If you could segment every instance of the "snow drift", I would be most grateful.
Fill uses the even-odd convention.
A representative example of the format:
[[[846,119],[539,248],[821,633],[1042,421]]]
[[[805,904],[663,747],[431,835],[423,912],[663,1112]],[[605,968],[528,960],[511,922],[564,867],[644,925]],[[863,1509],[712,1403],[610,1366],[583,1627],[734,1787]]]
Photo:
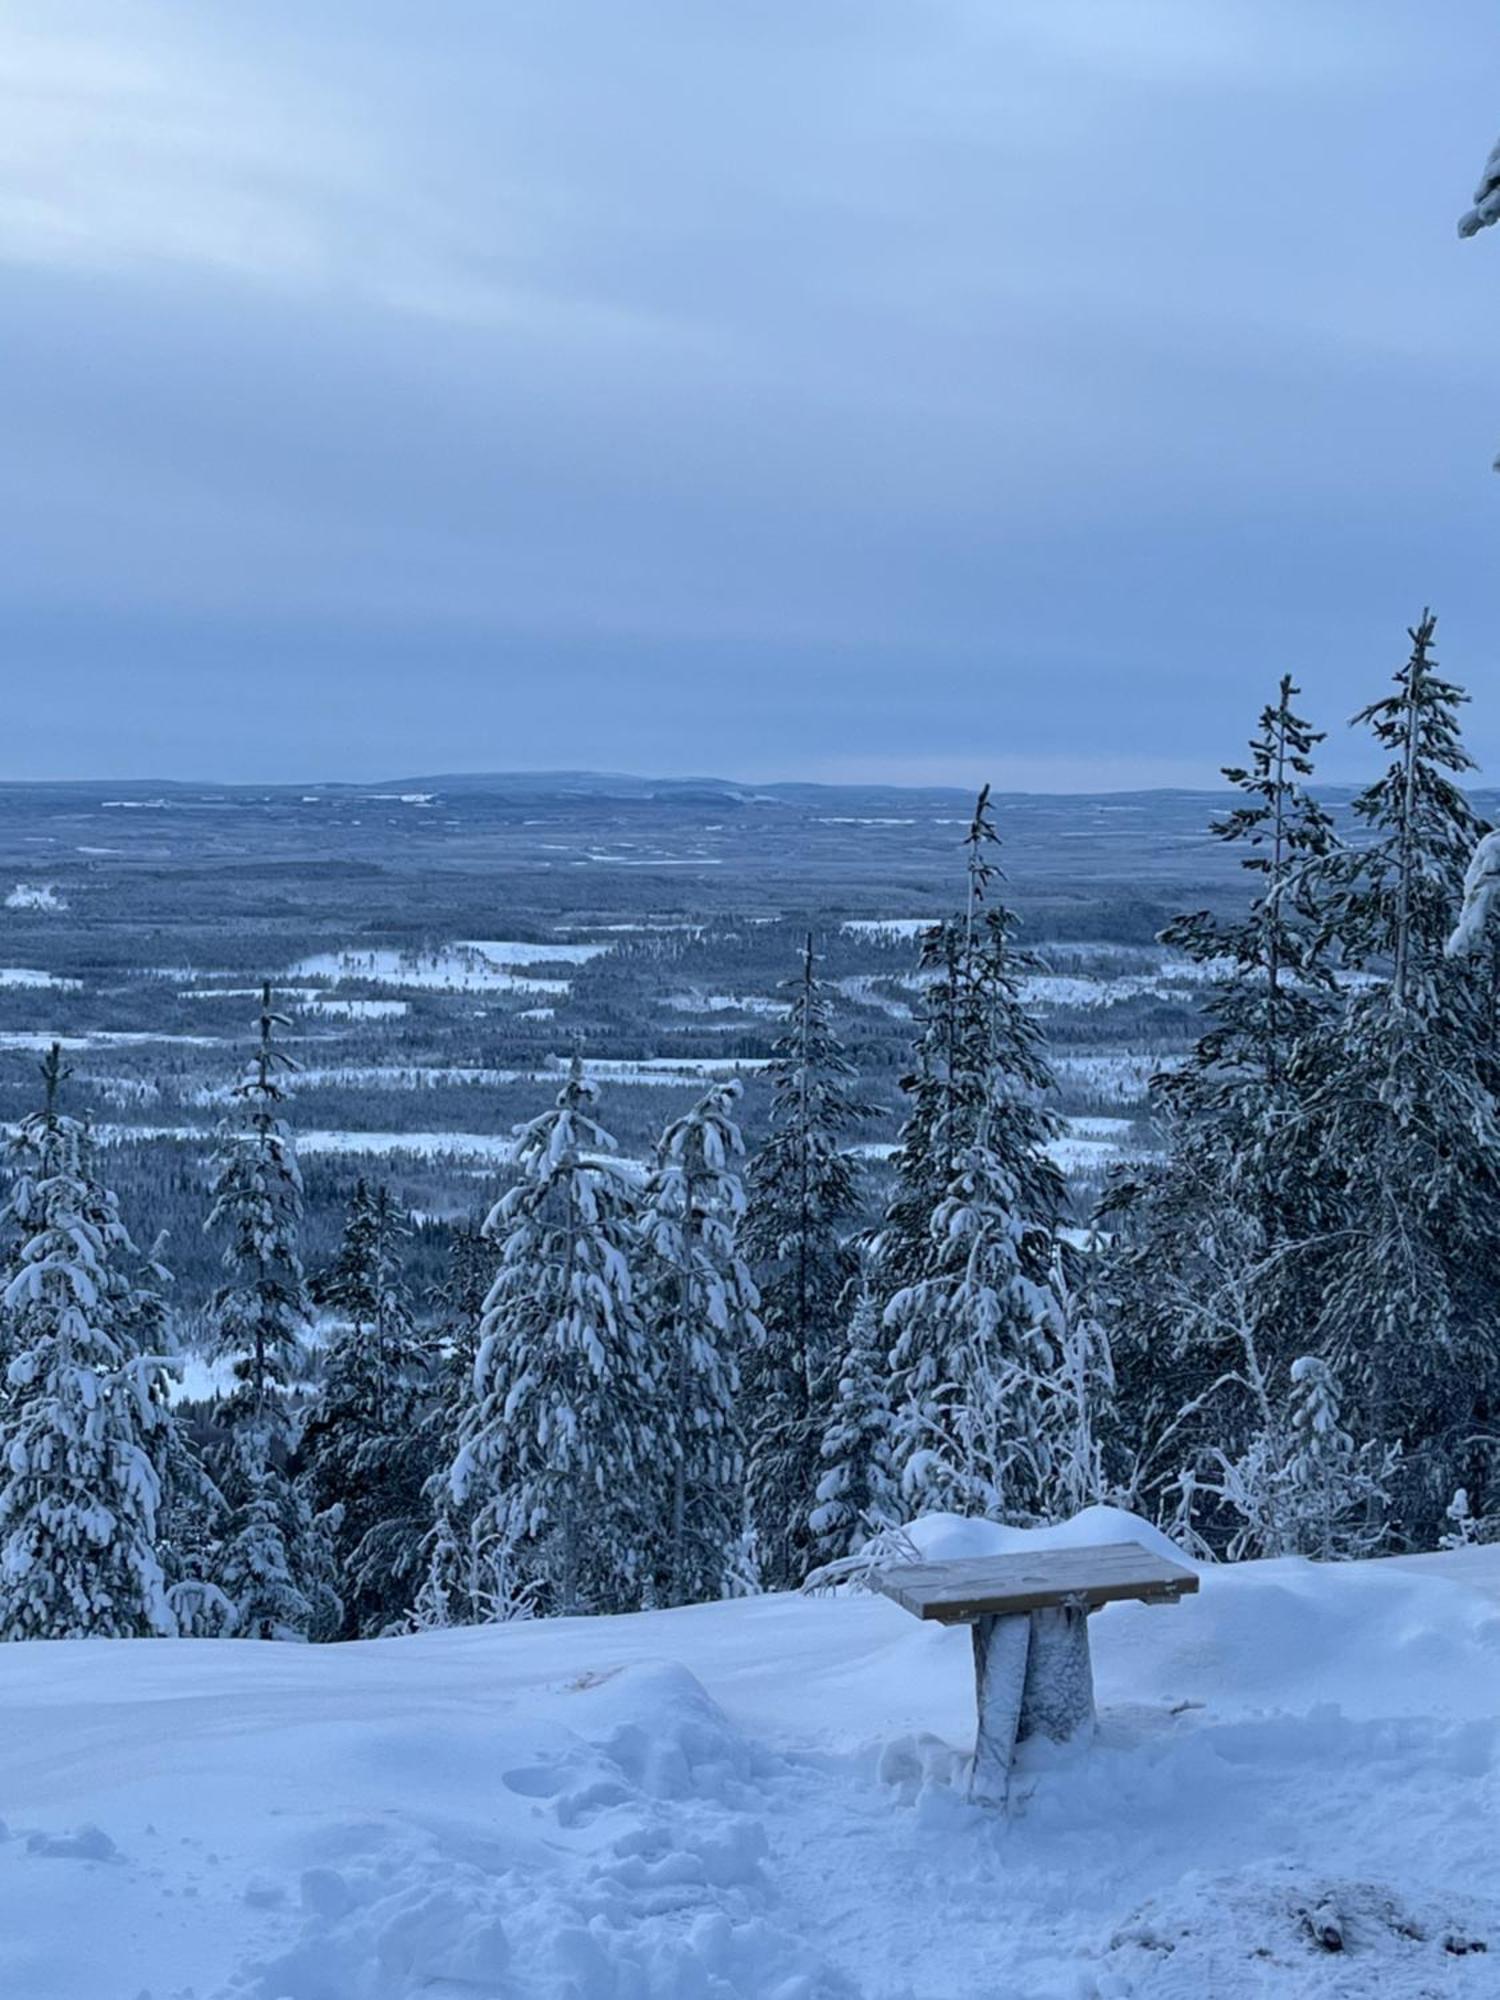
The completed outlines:
[[[9,1830],[0,1844],[0,1992],[31,2000],[738,2000],[943,2000],[960,1993],[1032,2000],[1234,2000],[1241,1995],[1491,1995],[1500,1990],[1500,1897],[1475,1859],[1495,1810],[1500,1610],[1478,1589],[1383,1562],[1320,1568],[1291,1561],[1204,1570],[1201,1596],[1174,1607],[1110,1606],[1094,1623],[1101,1734],[1088,1750],[1029,1745],[1009,1818],[969,1807],[961,1785],[974,1719],[967,1634],[917,1623],[882,1598],[776,1596],[630,1617],[523,1624],[321,1649],[228,1642],[73,1642],[0,1647],[0,1790]],[[928,1554],[982,1553],[1018,1543],[1006,1530],[937,1516],[914,1531]],[[1156,1538],[1131,1518],[1091,1510],[1054,1539]]]

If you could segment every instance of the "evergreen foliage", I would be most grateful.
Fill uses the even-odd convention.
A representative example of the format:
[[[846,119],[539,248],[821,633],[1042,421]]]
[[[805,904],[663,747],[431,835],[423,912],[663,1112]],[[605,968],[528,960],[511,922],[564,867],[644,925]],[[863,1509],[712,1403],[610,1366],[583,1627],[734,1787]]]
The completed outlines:
[[[1048,1433],[1045,1387],[1057,1367],[1058,1304],[1052,1283],[1064,1197],[1063,1178],[1045,1150],[1060,1128],[1045,1099],[1052,1083],[1037,1025],[1022,1003],[1019,981],[1030,963],[1013,945],[1014,917],[986,896],[997,871],[988,851],[998,840],[985,787],[967,838],[968,904],[964,918],[944,933],[960,947],[947,956],[939,1029],[940,1063],[925,1065],[929,1078],[942,1077],[930,1142],[949,1170],[920,1242],[909,1239],[894,1263],[918,1274],[891,1297],[884,1318],[892,1331],[897,1460],[907,1512],[943,1507],[1026,1521],[1048,1513],[1055,1445]],[[887,1216],[887,1233],[908,1239],[918,1188],[907,1183]]]
[[[425,1519],[419,1371],[412,1310],[400,1261],[411,1230],[387,1187],[360,1179],[356,1184],[338,1256],[313,1290],[321,1303],[337,1315],[337,1329],[327,1349],[322,1386],[300,1446],[314,1507],[329,1518],[343,1597],[342,1637],[373,1636],[401,1624],[414,1596]]]
[[[287,1385],[304,1361],[303,1334],[312,1312],[297,1245],[303,1187],[293,1139],[284,1115],[283,1076],[297,1065],[275,1042],[275,1030],[289,1024],[275,1012],[270,984],[263,985],[256,1048],[248,1071],[233,1092],[231,1113],[223,1124],[208,1228],[226,1236],[223,1260],[230,1277],[212,1302],[216,1352],[232,1357],[237,1386],[219,1413],[228,1434],[214,1466],[229,1513],[217,1581],[235,1608],[237,1633],[267,1639],[330,1637],[342,1621],[328,1521],[315,1518],[309,1496],[293,1474],[294,1431],[286,1398]]]
[[[653,1554],[653,1591],[659,1602],[676,1605],[723,1595],[744,1533],[743,1446],[736,1410],[743,1362],[762,1342],[757,1295],[737,1240],[746,1200],[738,1168],[745,1147],[734,1116],[741,1090],[736,1080],[716,1084],[663,1132],[643,1197],[641,1231],[647,1257],[654,1378],[659,1387],[660,1413],[655,1445],[656,1482],[649,1522]]]
[[[631,1260],[637,1240],[633,1189],[613,1158],[614,1141],[592,1116],[597,1091],[576,1058],[554,1108],[518,1131],[515,1159],[521,1181],[501,1198],[484,1227],[499,1250],[499,1267],[486,1301],[471,1390],[450,1475],[451,1499],[467,1520],[439,1554],[446,1574],[468,1580],[467,1620],[527,1604],[566,1614],[630,1609],[642,1599],[643,1503],[650,1468],[659,1451],[653,1379],[632,1286]]]
[[[433,1294],[435,1321],[432,1336],[431,1398],[414,1438],[414,1448],[426,1470],[423,1483],[424,1516],[428,1524],[419,1553],[419,1580],[411,1613],[412,1622],[420,1628],[438,1628],[473,1620],[486,1594],[480,1541],[473,1528],[472,1507],[454,1500],[450,1470],[459,1451],[471,1398],[480,1331],[491,1281],[494,1256],[480,1221],[468,1221],[453,1231],[449,1269]]]
[[[18,1244],[0,1290],[7,1358],[5,1399],[0,1411],[0,1635],[8,1639],[161,1636],[177,1629],[156,1547],[164,1468],[171,1461],[173,1422],[163,1394],[161,1357],[141,1351],[136,1334],[152,1318],[127,1267],[135,1254],[113,1196],[91,1174],[87,1131],[57,1107],[66,1072],[56,1043],[43,1061],[44,1107],[23,1121],[10,1150],[11,1183],[0,1224],[14,1228]]]
[[[874,1113],[855,1093],[856,1073],[833,1029],[831,1007],[817,977],[813,941],[809,934],[799,975],[783,984],[791,1003],[786,1028],[774,1045],[769,1071],[772,1093],[770,1132],[749,1166],[742,1249],[755,1274],[764,1339],[745,1365],[749,1426],[749,1500],[762,1581],[769,1589],[794,1588],[806,1573],[810,1551],[808,1517],[819,1479],[823,1441],[836,1384],[842,1302],[856,1263],[850,1239],[860,1207],[857,1165],[839,1141],[849,1128]]]
[[[836,1388],[820,1448],[821,1471],[809,1523],[816,1559],[821,1565],[854,1555],[866,1539],[900,1523],[903,1515],[893,1450],[894,1417],[890,1405],[886,1342],[875,1298],[868,1281],[859,1285],[839,1367]]]
[[[1330,922],[1346,960],[1367,976],[1333,1024],[1310,1039],[1299,1108],[1309,1211],[1324,1225],[1308,1261],[1308,1284],[1317,1301],[1315,1352],[1337,1368],[1361,1434],[1400,1448],[1403,1466],[1394,1500],[1404,1534],[1432,1546],[1454,1488],[1460,1483],[1489,1503],[1496,1471],[1490,1438],[1500,1409],[1500,1301],[1492,1276],[1500,1264],[1500,1117],[1495,1096],[1493,993],[1486,964],[1447,957],[1445,947],[1458,915],[1466,864],[1485,830],[1455,779],[1472,765],[1459,737],[1460,688],[1439,676],[1431,651],[1435,620],[1424,612],[1394,693],[1360,712],[1390,763],[1353,804],[1369,838],[1347,858]]]
[[[1500,1401],[1500,1211],[1495,954],[1483,948],[1483,861],[1472,862],[1469,926],[1459,924],[1466,872],[1486,833],[1457,781],[1471,765],[1458,729],[1463,691],[1437,672],[1432,614],[1423,613],[1392,691],[1357,715],[1386,757],[1385,768],[1352,804],[1361,837],[1341,848],[1300,789],[1313,737],[1288,711],[1291,687],[1265,716],[1250,772],[1236,774],[1258,794],[1245,826],[1260,829],[1263,885],[1246,925],[1228,933],[1233,973],[1211,995],[1216,1021],[1183,1074],[1162,1084],[1167,1149],[1161,1163],[1124,1175],[1107,1208],[1119,1244],[1111,1261],[1110,1308],[1139,1497],[1197,1485],[1197,1531],[1227,1553],[1286,1541],[1279,1497],[1266,1521],[1245,1525],[1287,1466],[1291,1419],[1267,1384],[1340,1383],[1340,1434],[1360,1438],[1381,1470],[1361,1520],[1396,1545],[1433,1546],[1460,1484],[1487,1510],[1496,1491],[1493,1438]],[[1201,954],[1227,935],[1195,917],[1167,934]]]
[[[1343,842],[1313,790],[1315,732],[1284,674],[1230,780],[1240,797],[1212,826],[1245,867],[1243,908],[1188,912],[1162,934],[1201,969],[1207,1021],[1187,1060],[1154,1080],[1158,1151],[1117,1176],[1087,1247],[1068,1229],[1050,1070],[1010,912],[997,899],[997,828],[986,788],[965,839],[966,903],[921,940],[922,1007],[890,1197],[872,1229],[847,1141],[867,1115],[809,936],[769,1063],[770,1127],[746,1171],[738,1084],[717,1081],[662,1133],[643,1182],[596,1120],[596,1090],[576,1058],[552,1108],[517,1129],[514,1178],[479,1229],[452,1230],[448,1279],[415,1309],[410,1221],[387,1188],[356,1183],[341,1244],[312,1289],[301,1268],[302,1190],[271,988],[263,988],[255,1052],[220,1133],[208,1227],[220,1238],[225,1276],[212,1301],[212,1351],[233,1361],[233,1390],[179,1422],[164,1391],[169,1335],[161,1241],[142,1259],[97,1171],[86,1125],[60,1111],[61,1054],[47,1055],[45,1104],[19,1125],[0,1234],[0,1637],[157,1635],[328,1638],[540,1614],[613,1612],[796,1585],[815,1563],[828,1584],[911,1552],[902,1524],[938,1507],[1032,1525],[1108,1499],[1152,1515],[1201,1555],[1346,1558],[1397,1547],[1468,1546],[1500,1534],[1500,1282],[1500,848],[1463,792],[1462,690],[1438,672],[1434,619],[1424,612],[1390,691],[1359,713],[1383,760]],[[305,1340],[314,1296],[333,1329],[322,1351]]]
[[[1207,993],[1209,1024],[1184,1065],[1152,1080],[1165,1146],[1159,1162],[1135,1164],[1117,1176],[1104,1205],[1104,1219],[1115,1240],[1101,1299],[1122,1377],[1122,1425],[1135,1443],[1131,1482],[1137,1505],[1162,1499],[1197,1453],[1215,1447],[1238,1458],[1262,1424],[1250,1382],[1258,1370],[1296,1354],[1313,1304],[1306,1267],[1294,1248],[1308,1235],[1306,1135],[1299,1117],[1309,1040],[1320,1025],[1338,1017],[1334,943],[1327,914],[1332,880],[1342,860],[1329,815],[1309,790],[1314,750],[1322,738],[1294,709],[1297,686],[1284,674],[1274,703],[1263,708],[1247,764],[1223,770],[1243,800],[1211,825],[1215,837],[1238,848],[1253,889],[1244,916],[1228,922],[1201,910],[1175,920],[1162,937],[1215,974]]]

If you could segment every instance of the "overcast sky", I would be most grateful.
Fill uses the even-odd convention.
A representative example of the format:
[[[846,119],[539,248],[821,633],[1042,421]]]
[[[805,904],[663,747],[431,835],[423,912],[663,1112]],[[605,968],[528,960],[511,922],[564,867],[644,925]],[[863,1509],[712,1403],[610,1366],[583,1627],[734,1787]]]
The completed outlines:
[[[1442,664],[1473,689],[1472,745],[1500,772],[1500,230],[1460,245],[1454,227],[1500,124],[1500,13],[1491,0],[421,0],[8,0],[0,21],[0,617],[5,649],[0,775],[315,779],[548,766],[1079,789],[1207,781],[1287,667],[1326,726],[1328,776],[1358,776],[1367,759],[1342,722],[1385,684],[1424,601],[1439,609]]]

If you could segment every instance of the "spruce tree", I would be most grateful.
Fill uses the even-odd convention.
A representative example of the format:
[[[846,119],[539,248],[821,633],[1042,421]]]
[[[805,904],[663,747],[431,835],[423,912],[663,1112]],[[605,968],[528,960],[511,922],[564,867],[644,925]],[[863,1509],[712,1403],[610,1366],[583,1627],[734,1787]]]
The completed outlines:
[[[474,1567],[467,1617],[505,1614],[523,1603],[566,1615],[634,1609],[642,1595],[643,1500],[658,1440],[647,1351],[633,1295],[632,1264],[637,1245],[633,1189],[613,1156],[616,1143],[592,1115],[598,1092],[576,1058],[554,1108],[518,1130],[515,1159],[520,1179],[497,1203],[484,1228],[499,1250],[499,1267],[486,1301],[471,1390],[450,1475],[451,1498],[463,1516]],[[441,1551],[449,1568],[463,1570],[462,1552]]]
[[[1354,799],[1353,810],[1367,837],[1347,853],[1331,924],[1346,961],[1357,967],[1377,966],[1388,975],[1388,998],[1394,1007],[1430,1011],[1445,1001],[1444,946],[1454,928],[1467,867],[1486,827],[1455,780],[1475,764],[1463,746],[1458,710],[1469,700],[1462,688],[1440,676],[1432,651],[1437,619],[1429,610],[1409,632],[1412,652],[1394,677],[1394,691],[1357,713],[1352,723],[1367,726],[1389,761],[1380,776]]]
[[[893,1453],[894,1417],[890,1405],[887,1342],[874,1295],[867,1280],[859,1285],[838,1370],[836,1387],[820,1448],[821,1471],[809,1523],[815,1559],[823,1564],[855,1554],[865,1541],[904,1519]]]
[[[226,1637],[235,1625],[235,1610],[213,1580],[226,1517],[226,1503],[199,1448],[168,1402],[159,1433],[157,1531],[156,1550],[167,1585],[167,1595],[180,1637]],[[127,1289],[129,1317],[134,1342],[141,1355],[163,1357],[171,1350],[166,1295],[176,1281],[164,1263],[165,1237],[159,1236]]]
[[[741,1087],[733,1080],[714,1085],[687,1113],[669,1123],[658,1144],[642,1207],[642,1236],[650,1261],[649,1309],[654,1368],[661,1404],[653,1530],[656,1594],[666,1604],[677,1605],[722,1596],[732,1576],[743,1537],[743,1444],[735,1411],[743,1363],[762,1341],[756,1292],[737,1241],[746,1200],[737,1165],[745,1149],[734,1115]]]
[[[1020,979],[1032,963],[1013,945],[1014,916],[987,893],[998,872],[988,852],[997,840],[987,787],[981,794],[967,841],[968,900],[953,964],[950,1041],[944,1064],[949,1100],[933,1142],[952,1167],[929,1219],[915,1279],[895,1292],[884,1315],[892,1331],[897,1460],[909,1512],[940,1506],[1030,1520],[1049,1510],[1054,1447],[1048,1436],[1042,1386],[1055,1369],[1058,1308],[1052,1287],[1064,1193],[1061,1174],[1045,1150],[1060,1128],[1045,1099],[1052,1086],[1039,1028],[1022,1003]]]
[[[1217,972],[1207,1001],[1211,1024],[1185,1069],[1162,1079],[1168,1101],[1191,1099],[1193,1111],[1221,1112],[1235,1108],[1248,1082],[1253,1116],[1283,1080],[1295,1045],[1327,1010],[1324,1000],[1333,977],[1322,933],[1319,887],[1336,843],[1331,816],[1306,786],[1313,773],[1313,751],[1323,739],[1291,706],[1299,692],[1290,675],[1282,675],[1276,702],[1263,708],[1247,766],[1224,766],[1223,777],[1245,797],[1210,826],[1214,838],[1242,849],[1241,864],[1256,884],[1246,913],[1227,922],[1205,911],[1179,917],[1162,933],[1163,941]]]
[[[932,1259],[931,1219],[967,1148],[976,1135],[983,1104],[984,1077],[972,1069],[973,1040],[962,1032],[967,980],[966,923],[952,917],[926,929],[920,940],[918,972],[923,988],[921,1027],[914,1047],[912,1066],[899,1082],[909,1106],[892,1160],[894,1184],[883,1218],[870,1243],[875,1281],[885,1298],[925,1273]]]
[[[459,1450],[472,1395],[479,1334],[492,1277],[494,1254],[479,1219],[464,1223],[452,1232],[449,1266],[443,1280],[432,1290],[436,1321],[431,1340],[432,1396],[418,1434],[418,1447],[426,1470],[423,1489],[425,1529],[411,1619],[418,1628],[438,1628],[477,1621],[488,1616],[481,1545],[473,1527],[473,1508],[454,1499],[450,1471]]]
[[[1107,1469],[1110,1458],[1120,1456],[1116,1374],[1111,1341],[1097,1301],[1098,1268],[1102,1253],[1097,1240],[1092,1240],[1084,1257],[1066,1258],[1060,1245],[1053,1265],[1052,1369],[1039,1383],[1042,1401],[1041,1429],[1048,1442],[1050,1512],[1068,1518],[1084,1508],[1105,1501],[1117,1488]]]
[[[229,1511],[218,1582],[236,1608],[238,1633],[262,1639],[331,1637],[341,1621],[327,1524],[316,1520],[305,1488],[290,1471],[295,1442],[286,1387],[304,1360],[304,1333],[312,1312],[297,1245],[302,1209],[302,1181],[294,1142],[284,1115],[283,1077],[297,1065],[275,1042],[275,1029],[290,1025],[274,1009],[269,982],[262,989],[256,1050],[222,1128],[208,1228],[225,1234],[223,1261],[230,1276],[212,1300],[216,1353],[232,1357],[237,1386],[219,1412],[227,1436],[214,1465]]]
[[[1489,1437],[1500,1407],[1500,1126],[1495,1097],[1492,994],[1466,963],[1444,953],[1458,913],[1466,864],[1484,829],[1455,779],[1471,766],[1458,729],[1463,690],[1440,676],[1431,653],[1435,620],[1424,612],[1393,693],[1360,713],[1389,759],[1386,769],[1353,803],[1367,837],[1344,861],[1329,925],[1347,961],[1364,975],[1339,1020],[1310,1040],[1300,1116],[1309,1215],[1320,1231],[1311,1267],[1320,1308],[1311,1350],[1337,1370],[1357,1433],[1402,1453],[1393,1493],[1395,1535],[1424,1547],[1436,1543],[1454,1487],[1463,1484],[1486,1510],[1497,1481]]]
[[[1343,1426],[1342,1393],[1331,1366],[1319,1356],[1301,1356],[1293,1362],[1289,1372],[1288,1425],[1291,1446],[1286,1476],[1290,1537],[1297,1553],[1322,1560],[1348,1559],[1365,1555],[1383,1538],[1390,1499],[1389,1489],[1397,1468],[1398,1448],[1370,1443],[1360,1446]]]
[[[337,1316],[317,1403],[304,1431],[300,1451],[314,1508],[336,1522],[332,1536],[344,1600],[343,1637],[375,1636],[399,1623],[413,1596],[424,1528],[419,1391],[413,1319],[401,1258],[411,1230],[387,1187],[358,1180],[338,1254],[315,1288],[315,1296]]]
[[[1183,1065],[1153,1078],[1152,1092],[1164,1144],[1160,1159],[1133,1164],[1116,1175],[1102,1210],[1115,1245],[1102,1300],[1119,1369],[1123,1419],[1134,1441],[1134,1502],[1149,1506],[1210,1443],[1236,1455],[1246,1450],[1261,1421],[1244,1364],[1247,1342],[1266,1367],[1297,1353],[1314,1308],[1309,1267],[1294,1248],[1308,1234],[1307,1175],[1299,1116],[1310,1036],[1338,1013],[1328,915],[1341,858],[1330,816],[1309,789],[1318,734],[1292,706],[1299,690],[1284,674],[1275,701],[1263,708],[1246,764],[1223,768],[1242,799],[1210,825],[1213,836],[1237,849],[1252,888],[1245,913],[1226,920],[1203,910],[1174,919],[1162,937],[1215,975],[1205,992],[1209,1024]]]
[[[772,1589],[793,1588],[807,1571],[809,1553],[808,1515],[819,1479],[822,1444],[836,1383],[841,1303],[856,1263],[848,1239],[858,1207],[858,1169],[839,1139],[874,1110],[855,1096],[855,1071],[833,1029],[830,1005],[817,977],[812,935],[807,937],[799,976],[783,984],[792,1001],[785,1031],[774,1044],[769,1071],[772,1094],[771,1133],[748,1167],[743,1251],[755,1274],[764,1339],[745,1367],[749,1423],[749,1498],[762,1582]]]
[[[66,1072],[56,1043],[43,1061],[44,1106],[23,1120],[10,1150],[11,1185],[0,1223],[17,1231],[17,1244],[0,1293],[7,1355],[6,1398],[0,1409],[0,1635],[8,1639],[161,1636],[177,1630],[155,1544],[164,1470],[172,1455],[173,1421],[165,1400],[161,1357],[141,1352],[136,1336],[143,1309],[126,1266],[135,1254],[113,1194],[93,1178],[87,1130],[57,1107]]]

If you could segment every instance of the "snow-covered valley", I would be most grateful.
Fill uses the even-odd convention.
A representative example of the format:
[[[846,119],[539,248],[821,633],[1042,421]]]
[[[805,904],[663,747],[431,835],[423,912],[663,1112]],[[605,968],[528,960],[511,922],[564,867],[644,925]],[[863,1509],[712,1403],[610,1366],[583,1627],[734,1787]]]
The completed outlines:
[[[0,1992],[29,2000],[841,2000],[1235,2000],[1240,1996],[1468,1996],[1500,1992],[1500,1896],[1486,1855],[1500,1787],[1500,1611],[1484,1551],[1429,1565],[1276,1562],[1207,1568],[1199,1596],[1174,1607],[1112,1606],[1094,1620],[1100,1735],[1087,1749],[1029,1749],[1009,1816],[968,1805],[962,1774],[974,1722],[967,1632],[917,1624],[884,1598],[771,1596],[619,1618],[522,1623],[331,1647],[165,1642],[19,1644],[1,1648]]]

